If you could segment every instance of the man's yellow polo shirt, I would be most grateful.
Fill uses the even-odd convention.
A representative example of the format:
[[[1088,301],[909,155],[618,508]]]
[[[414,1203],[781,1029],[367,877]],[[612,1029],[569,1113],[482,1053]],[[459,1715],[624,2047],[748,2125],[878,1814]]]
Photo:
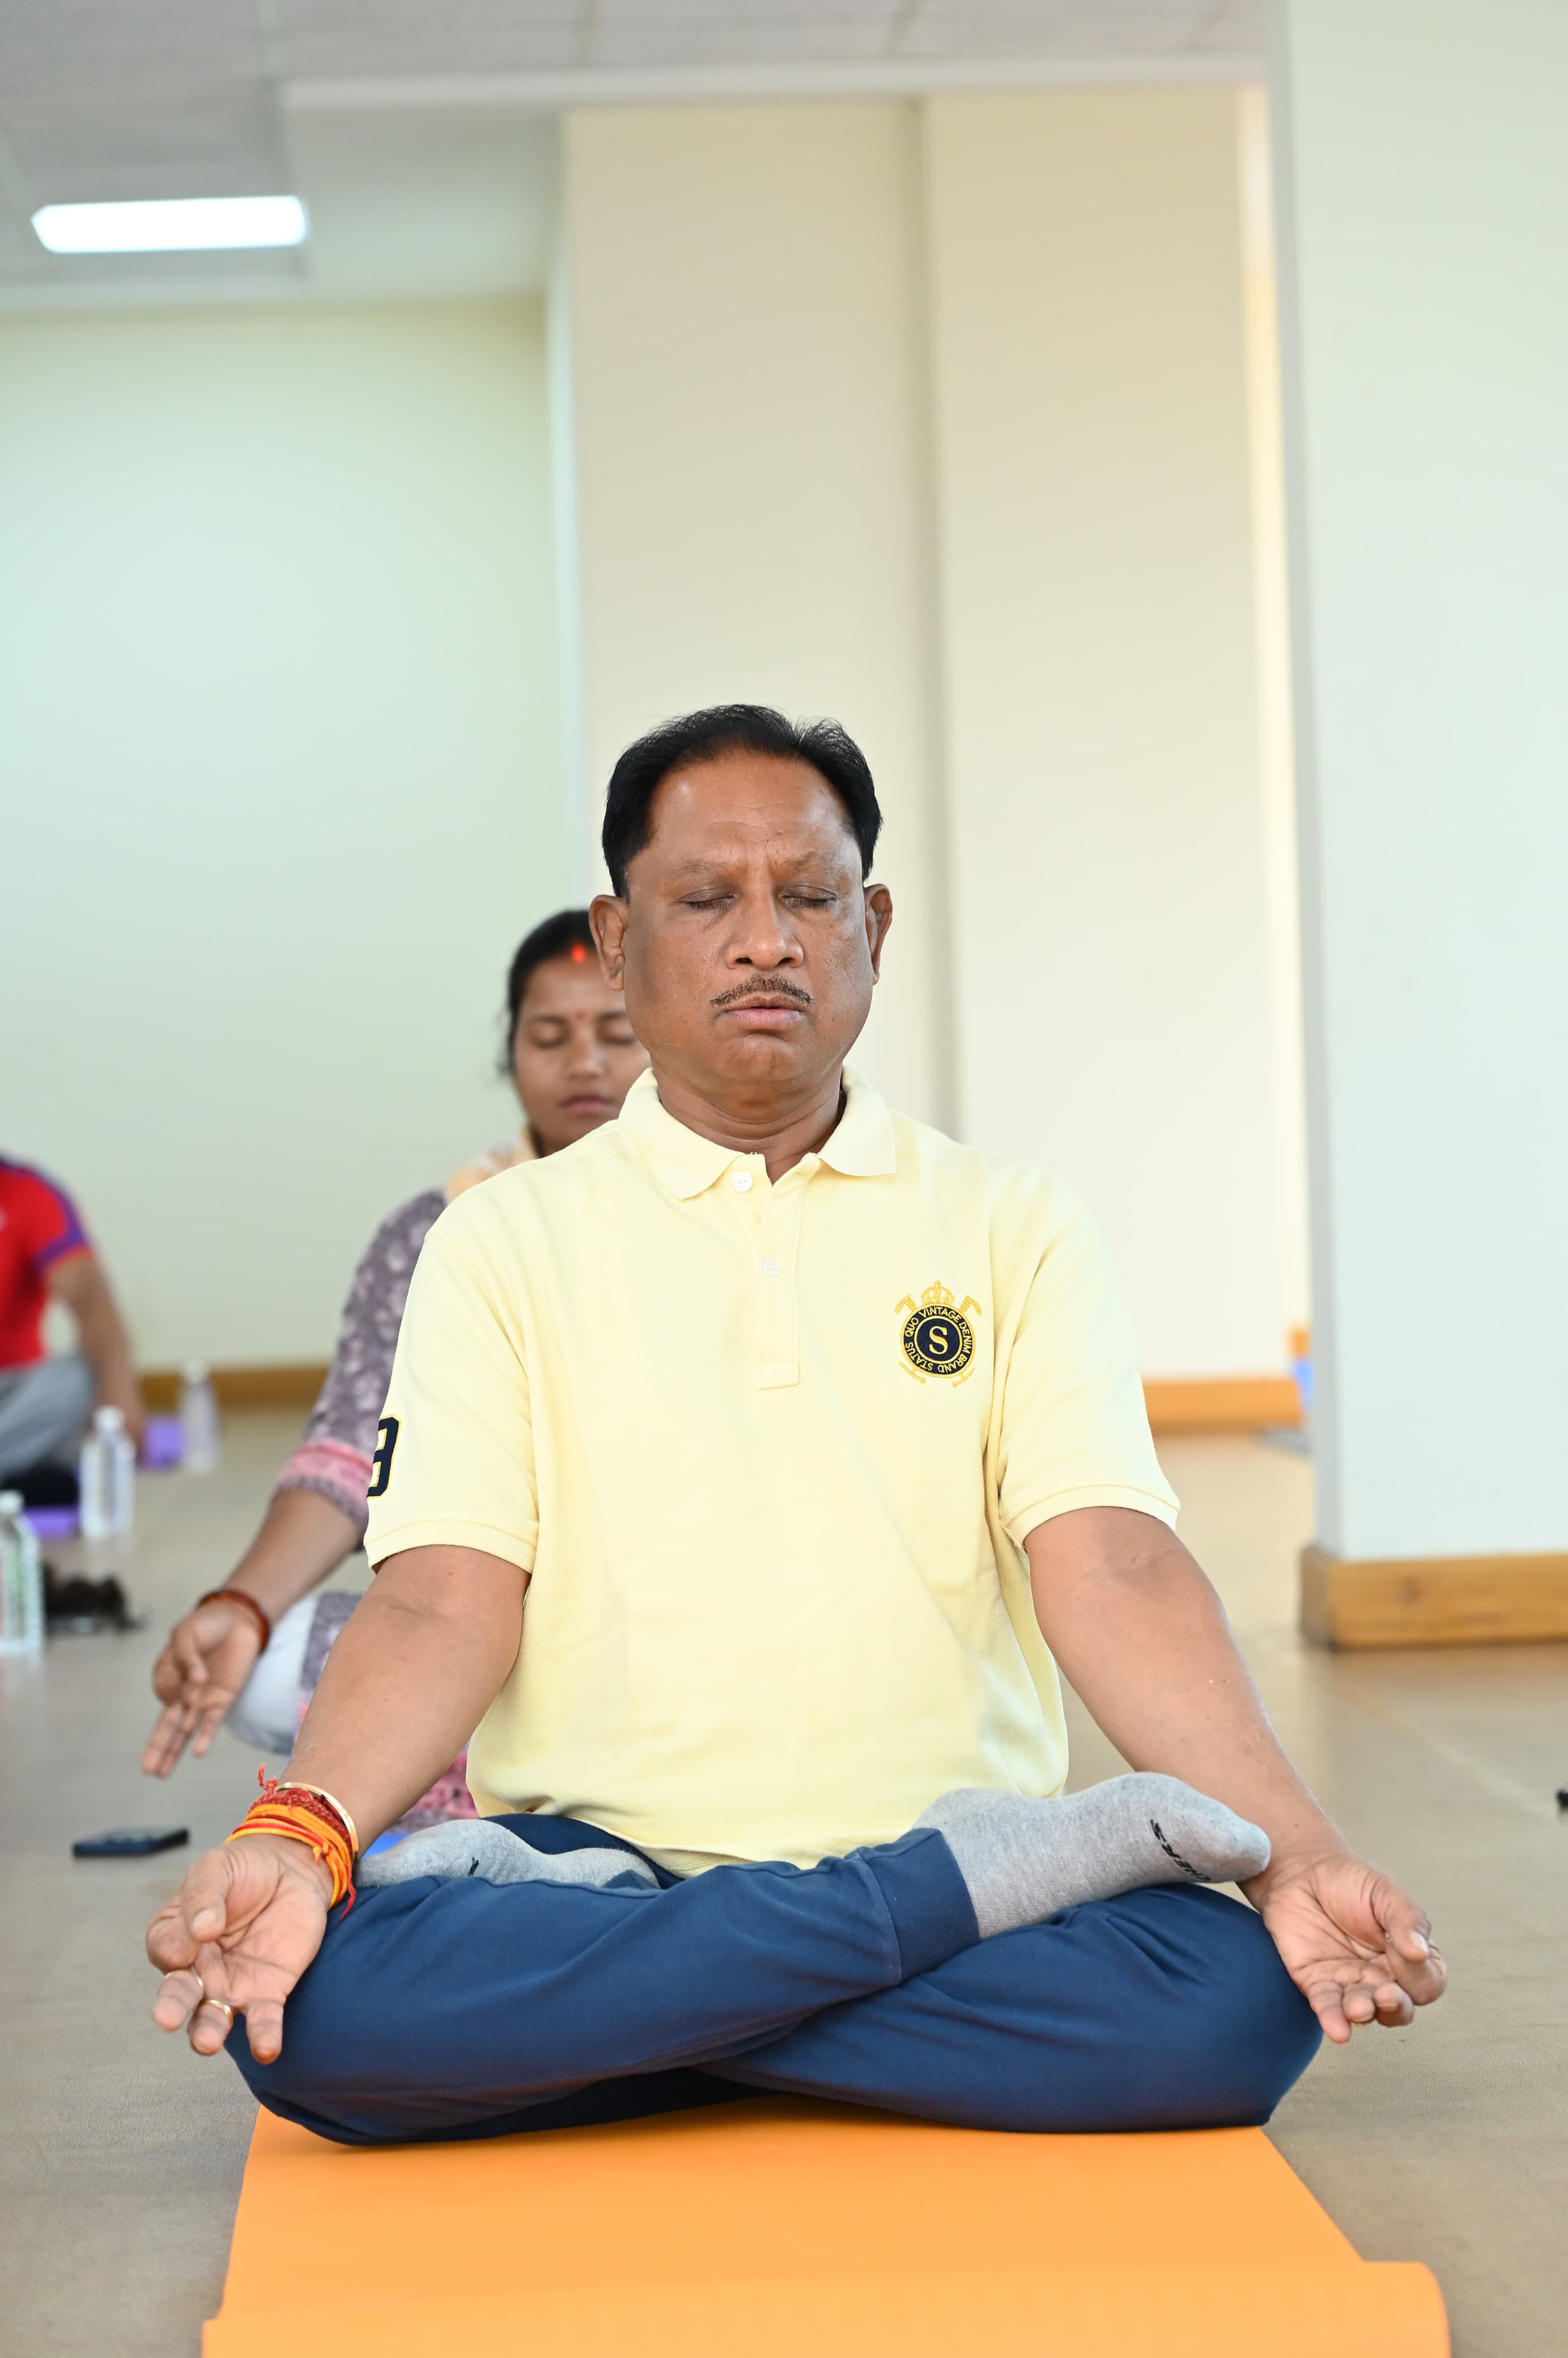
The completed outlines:
[[[898,1115],[849,1075],[845,1113],[827,1143],[772,1184],[763,1162],[695,1135],[665,1112],[650,1072],[631,1091],[620,1119],[557,1155],[505,1172],[452,1202],[428,1235],[415,1271],[393,1371],[367,1542],[372,1562],[434,1542],[480,1549],[532,1571],[520,1656],[469,1748],[469,1778],[481,1812],[535,1810],[582,1817],[683,1866],[729,1858],[815,1861],[900,1835],[943,1790],[966,1784],[1051,1795],[1065,1777],[1066,1738],[1054,1666],[1033,1614],[1023,1540],[1046,1519],[1086,1505],[1120,1505],[1173,1521],[1176,1504],[1154,1458],[1124,1295],[1096,1225],[1070,1192],[1043,1170],[986,1155]]]

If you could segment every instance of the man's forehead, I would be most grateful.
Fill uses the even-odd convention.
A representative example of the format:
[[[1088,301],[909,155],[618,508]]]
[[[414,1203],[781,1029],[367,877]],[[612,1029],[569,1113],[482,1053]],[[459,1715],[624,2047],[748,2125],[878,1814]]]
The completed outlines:
[[[669,858],[664,862],[665,873],[673,881],[764,864],[778,871],[821,867],[850,859],[856,849],[847,831],[845,844],[807,837],[804,830],[783,828],[750,831],[716,828],[698,844],[668,845]]]
[[[824,856],[849,858],[856,850],[849,817],[829,784],[809,764],[757,756],[750,775],[708,776],[719,765],[705,763],[672,771],[657,788],[650,814],[652,824],[647,847],[668,872],[752,865],[762,859],[773,867],[820,865]]]
[[[768,818],[816,815],[824,806],[841,810],[838,796],[816,766],[798,759],[736,752],[675,765],[660,781],[653,795],[653,814],[675,818],[677,812],[691,822],[721,825],[728,819],[752,826]]]

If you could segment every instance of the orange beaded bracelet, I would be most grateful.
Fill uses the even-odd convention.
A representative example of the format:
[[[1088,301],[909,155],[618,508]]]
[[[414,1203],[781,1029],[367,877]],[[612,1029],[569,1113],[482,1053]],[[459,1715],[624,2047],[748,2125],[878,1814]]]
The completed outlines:
[[[277,1834],[304,1843],[328,1867],[331,1877],[331,1907],[346,1897],[351,1907],[354,1901],[353,1872],[359,1846],[355,1823],[346,1809],[323,1789],[297,1782],[285,1783],[267,1779],[264,1765],[257,1772],[262,1795],[226,1840],[229,1844],[257,1833]]]

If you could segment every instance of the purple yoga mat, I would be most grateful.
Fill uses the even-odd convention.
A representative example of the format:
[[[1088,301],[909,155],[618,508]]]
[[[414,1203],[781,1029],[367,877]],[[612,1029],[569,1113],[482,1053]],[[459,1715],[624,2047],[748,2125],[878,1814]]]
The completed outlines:
[[[25,1519],[39,1541],[73,1537],[79,1530],[79,1509],[74,1506],[35,1506],[26,1510]]]
[[[170,1470],[180,1466],[183,1456],[183,1433],[179,1417],[175,1414],[153,1414],[146,1418],[139,1463],[143,1471]]]

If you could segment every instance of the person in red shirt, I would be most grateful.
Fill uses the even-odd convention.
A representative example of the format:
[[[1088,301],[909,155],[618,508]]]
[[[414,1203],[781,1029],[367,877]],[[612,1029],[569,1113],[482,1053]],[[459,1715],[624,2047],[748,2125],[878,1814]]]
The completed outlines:
[[[127,1336],[104,1271],[70,1198],[58,1184],[32,1166],[0,1157],[0,1487],[16,1487],[38,1500],[68,1494],[67,1474],[92,1409],[110,1404],[122,1410],[130,1436],[140,1445],[146,1421]],[[63,1303],[75,1319],[79,1348],[70,1355],[46,1356],[43,1320],[50,1300]]]

